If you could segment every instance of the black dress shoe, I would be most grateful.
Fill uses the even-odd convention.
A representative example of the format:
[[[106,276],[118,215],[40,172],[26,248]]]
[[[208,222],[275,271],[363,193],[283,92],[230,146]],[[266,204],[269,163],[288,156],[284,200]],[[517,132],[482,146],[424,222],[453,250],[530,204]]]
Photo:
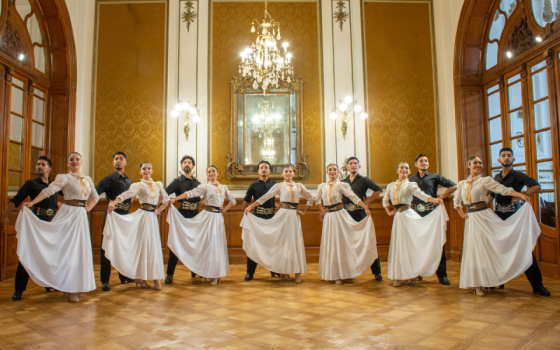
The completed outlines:
[[[105,291],[110,291],[110,287],[109,282],[103,282],[102,285],[102,290]]]
[[[45,287],[45,289],[47,293],[51,292],[51,289],[53,288],[49,287]]]
[[[551,296],[551,293],[542,285],[538,286],[533,288],[533,293],[544,296]]]
[[[439,281],[440,284],[445,285],[450,285],[450,282],[447,277],[443,276],[445,277],[438,277]]]
[[[197,274],[193,272],[191,272],[191,277],[193,278],[197,277]]]
[[[12,297],[12,300],[15,301],[19,301],[21,299],[23,291],[15,291],[15,292]]]
[[[382,275],[380,272],[379,274],[375,274],[375,280],[378,281],[382,281]]]
[[[135,280],[124,276],[121,279],[120,277],[121,284],[131,283],[135,282]]]
[[[173,275],[167,275],[166,279],[165,280],[165,284],[172,284],[173,282]]]
[[[499,286],[499,289],[505,289],[505,285],[503,284]]]
[[[419,281],[423,281],[423,277],[422,276],[418,276],[417,279]]]
[[[271,271],[270,274],[271,272],[271,277],[281,277],[281,275],[277,273]]]
[[[249,281],[253,279],[253,275],[251,274],[247,274],[245,277],[245,281]]]

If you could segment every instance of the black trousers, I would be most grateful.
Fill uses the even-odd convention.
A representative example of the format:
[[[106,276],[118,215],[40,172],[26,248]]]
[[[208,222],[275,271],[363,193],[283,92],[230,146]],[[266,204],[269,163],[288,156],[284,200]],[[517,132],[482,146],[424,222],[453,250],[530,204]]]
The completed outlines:
[[[254,275],[255,272],[258,264],[248,257],[247,258],[247,274]],[[263,219],[270,219],[275,215],[273,214],[257,214],[253,213],[253,215]]]
[[[537,261],[535,257],[534,253],[532,253],[532,264],[525,272],[525,274],[533,288],[543,285],[542,275]],[[514,212],[503,213],[495,211],[495,214],[503,220],[505,220],[514,214]]]
[[[169,276],[173,276],[177,265],[179,260],[178,258],[173,251],[170,250],[169,253],[168,263],[167,270],[167,275]],[[179,212],[186,218],[193,218],[199,213],[199,209],[193,210],[178,209]]]
[[[436,272],[437,277],[440,278],[447,277],[446,266],[445,246],[442,250],[442,254],[441,258],[440,263]],[[414,210],[418,214],[422,217],[424,217],[431,213],[433,211],[427,211],[421,212]]]
[[[111,263],[106,257],[104,249],[102,248],[103,244],[103,234],[101,239],[100,260],[100,279],[102,283],[108,283],[110,279],[111,271]],[[114,212],[121,215],[129,214],[129,211],[115,209]],[[103,229],[106,221],[107,212],[105,212],[103,223]],[[119,279],[123,280],[124,276],[119,273]]]
[[[361,209],[360,210],[348,211],[348,213],[354,220],[358,222],[362,220],[367,217],[365,210]],[[373,263],[370,268],[371,268],[372,274],[376,275],[377,274],[381,274],[381,270],[380,261],[378,257]]]
[[[21,292],[25,291],[28,283],[29,277],[29,275],[23,266],[19,260],[16,272],[15,281],[15,291],[19,291]],[[37,216],[39,219],[44,221],[51,222],[54,217],[55,216]]]

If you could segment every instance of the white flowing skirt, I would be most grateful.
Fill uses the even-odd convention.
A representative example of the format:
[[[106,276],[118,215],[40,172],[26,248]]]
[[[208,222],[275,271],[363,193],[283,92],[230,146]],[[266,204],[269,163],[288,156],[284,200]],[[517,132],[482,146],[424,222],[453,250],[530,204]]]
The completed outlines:
[[[190,219],[184,218],[174,206],[171,206],[167,219],[169,226],[168,246],[187,267],[198,275],[209,278],[218,278],[226,276],[230,271],[223,215],[220,213],[214,213],[204,210],[194,217]]]
[[[490,209],[472,213],[468,213],[468,217],[465,221],[463,253],[460,274],[460,288],[481,287],[494,287],[505,283],[525,272],[532,264],[532,254],[541,231],[531,205],[527,202],[514,214],[505,221],[500,218]]]
[[[437,269],[441,259],[442,251],[444,245],[446,241],[446,229],[449,218],[443,205],[439,205],[436,209],[426,216],[422,217],[413,210],[409,209],[395,214],[392,228],[388,260],[388,278],[395,280],[404,280],[418,277],[419,276],[427,277],[433,275]]]
[[[133,279],[152,280],[165,279],[163,258],[160,234],[157,216],[152,212],[140,209],[131,214],[121,215],[114,212],[107,214],[103,233],[104,237],[102,247],[105,251],[106,257],[110,260],[112,265],[123,275]]]
[[[355,277],[361,274],[371,266],[378,256],[374,224],[370,217],[365,218],[358,223],[350,216],[346,210],[339,210],[339,211],[327,213],[323,220],[322,234],[319,259],[318,274],[322,279],[327,280],[347,279]]]
[[[26,208],[21,211],[16,222],[16,227],[18,243],[17,252],[20,261],[34,282],[43,287],[51,287],[64,292],[74,293],[91,291],[96,289],[94,274],[91,241],[87,213],[85,208],[63,205],[58,211],[51,222],[43,221],[36,217],[32,211]]]
[[[241,224],[242,229],[243,248],[249,258],[269,270],[274,272],[283,274],[296,273],[307,273],[307,265],[300,218],[297,214],[295,210],[281,208],[270,220],[259,218],[252,214],[244,215]]]

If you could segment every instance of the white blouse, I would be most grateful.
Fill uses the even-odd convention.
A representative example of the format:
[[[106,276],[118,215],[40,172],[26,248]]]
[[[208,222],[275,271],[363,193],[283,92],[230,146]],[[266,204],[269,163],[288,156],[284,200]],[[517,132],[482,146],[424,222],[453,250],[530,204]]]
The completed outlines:
[[[506,196],[510,196],[513,189],[504,186],[496,181],[491,176],[483,177],[480,175],[472,179],[463,180],[458,183],[458,189],[454,196],[454,207],[456,208],[461,206],[462,202],[467,205],[478,202],[486,202],[488,198],[488,193],[489,191]],[[470,191],[470,204],[468,198]]]
[[[71,173],[57,175],[55,180],[46,188],[42,192],[48,197],[52,196],[55,193],[62,190],[64,195],[64,200],[86,200],[90,199],[96,202],[100,200],[92,180],[89,176],[84,176],[70,172]]]
[[[267,193],[257,200],[258,204],[263,204],[270,199],[278,195],[279,195],[281,202],[294,203],[299,203],[300,196],[302,196],[308,200],[307,206],[311,206],[314,204],[315,200],[310,192],[305,188],[303,184],[291,182],[292,183],[282,182],[274,185]]]
[[[388,207],[392,203],[393,205],[402,204],[406,204],[410,205],[414,196],[415,196],[425,202],[431,197],[421,190],[415,182],[410,182],[407,178],[406,180],[393,182],[388,185],[382,202],[384,207]]]
[[[230,202],[234,205],[237,203],[232,193],[228,190],[227,186],[219,184],[219,182],[213,182],[215,183],[201,184],[196,188],[192,190],[185,192],[187,194],[187,198],[199,197],[205,195],[205,205],[209,206],[218,207],[222,207],[226,196]]]
[[[138,197],[141,204],[159,205],[158,204],[160,196],[163,197],[162,204],[167,205],[170,199],[166,191],[164,190],[162,182],[147,181],[143,179],[139,182],[132,184],[128,190],[122,193],[117,197],[124,201],[130,198]]]
[[[337,180],[334,182],[323,183],[319,185],[317,195],[315,200],[315,204],[321,203],[325,206],[329,206],[336,205],[342,203],[342,195],[347,197],[356,205],[360,202],[360,198],[352,191],[351,186],[347,183],[343,183]]]

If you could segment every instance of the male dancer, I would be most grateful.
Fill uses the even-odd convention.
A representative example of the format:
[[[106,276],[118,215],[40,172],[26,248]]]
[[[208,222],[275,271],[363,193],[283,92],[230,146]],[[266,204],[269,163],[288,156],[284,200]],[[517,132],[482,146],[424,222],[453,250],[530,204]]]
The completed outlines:
[[[458,186],[453,182],[441,175],[428,172],[429,164],[427,157],[423,152],[415,157],[415,165],[418,170],[417,174],[410,177],[409,182],[416,182],[421,190],[432,197],[442,199],[446,198],[455,192]],[[413,195],[412,207],[421,217],[425,217],[435,209],[435,206],[431,203],[425,202]],[[443,248],[440,263],[436,272],[440,284],[445,285],[450,285],[450,282],[447,277],[446,268],[446,263],[445,248]],[[440,196],[437,195],[438,189],[439,185],[448,189]],[[420,275],[417,280],[423,280]]]
[[[361,166],[357,157],[349,157],[347,163],[347,168],[350,174],[348,177],[341,181],[350,184],[353,191],[366,206],[378,197],[382,193],[382,189],[370,179],[359,174],[358,172]],[[353,203],[350,199],[343,195],[342,197],[344,206],[347,211],[354,220],[358,222],[367,217],[365,210],[361,207],[353,204]],[[382,281],[381,267],[379,258],[377,258],[371,266],[372,275],[374,273],[376,281]],[[374,192],[367,198],[367,189],[370,189]]]
[[[258,165],[259,180],[252,183],[249,187],[243,202],[243,211],[249,206],[252,199],[257,200],[269,191],[277,182],[268,178],[271,171],[271,166],[269,162],[263,160]],[[263,204],[256,207],[253,212],[253,215],[265,219],[270,219],[274,216],[275,210],[275,198],[272,198]],[[248,281],[252,280],[257,267],[257,263],[247,257],[247,274],[244,281]],[[270,273],[273,278],[276,275],[281,276],[273,272]]]
[[[26,181],[22,187],[10,201],[4,215],[3,222],[5,228],[8,224],[9,220],[9,214],[25,200],[29,196],[32,201],[53,181],[48,177],[51,170],[51,160],[44,156],[38,158],[36,166],[36,171],[39,176],[35,179]],[[57,209],[57,204],[58,192],[56,194],[45,199],[33,206],[32,210],[40,220],[51,222],[54,217]],[[23,293],[26,289],[29,279],[29,275],[19,260],[15,278],[15,292],[12,297],[13,302],[21,299]],[[48,293],[51,288],[45,288]]]
[[[199,186],[202,184],[191,175],[195,165],[195,161],[193,157],[185,155],[181,160],[182,175],[172,181],[172,183],[165,189],[168,195],[174,194],[178,196]],[[180,204],[178,210],[185,218],[194,218],[199,212],[198,206],[201,199],[199,196],[179,201]],[[169,284],[173,283],[173,277],[175,269],[179,259],[170,249],[169,254],[167,272],[167,276],[165,280],[165,284]],[[192,277],[196,276],[195,272],[191,272]]]
[[[534,179],[522,172],[513,170],[512,168],[515,161],[513,151],[510,147],[505,147],[500,150],[498,161],[502,166],[502,171],[494,177],[494,180],[509,188],[512,188],[520,193],[524,186],[527,186],[527,191],[523,192],[526,196],[530,197],[539,191],[541,188],[540,184]],[[520,208],[519,199],[508,196],[504,196],[490,192],[489,199],[489,204],[495,197],[496,203],[494,211],[496,215],[505,220],[514,214]],[[549,296],[552,294],[543,286],[542,275],[533,252],[533,264],[524,272],[531,285],[534,293],[544,296]]]
[[[125,153],[121,152],[118,152],[113,155],[113,166],[115,170],[112,174],[107,176],[101,180],[96,188],[98,194],[106,193],[106,198],[112,201],[118,196],[129,189],[132,184],[132,180],[125,175],[126,157]],[[111,271],[111,262],[106,258],[104,249],[102,248],[103,242],[103,237],[102,235],[101,244],[101,252],[100,257],[101,263],[100,276],[103,291],[110,291],[110,286],[109,282]],[[128,199],[118,204],[114,209],[116,213],[121,215],[128,214],[131,207],[132,199]],[[135,280],[119,274],[119,278],[122,284],[130,282],[134,282]],[[107,214],[105,211],[103,226],[104,227]]]

